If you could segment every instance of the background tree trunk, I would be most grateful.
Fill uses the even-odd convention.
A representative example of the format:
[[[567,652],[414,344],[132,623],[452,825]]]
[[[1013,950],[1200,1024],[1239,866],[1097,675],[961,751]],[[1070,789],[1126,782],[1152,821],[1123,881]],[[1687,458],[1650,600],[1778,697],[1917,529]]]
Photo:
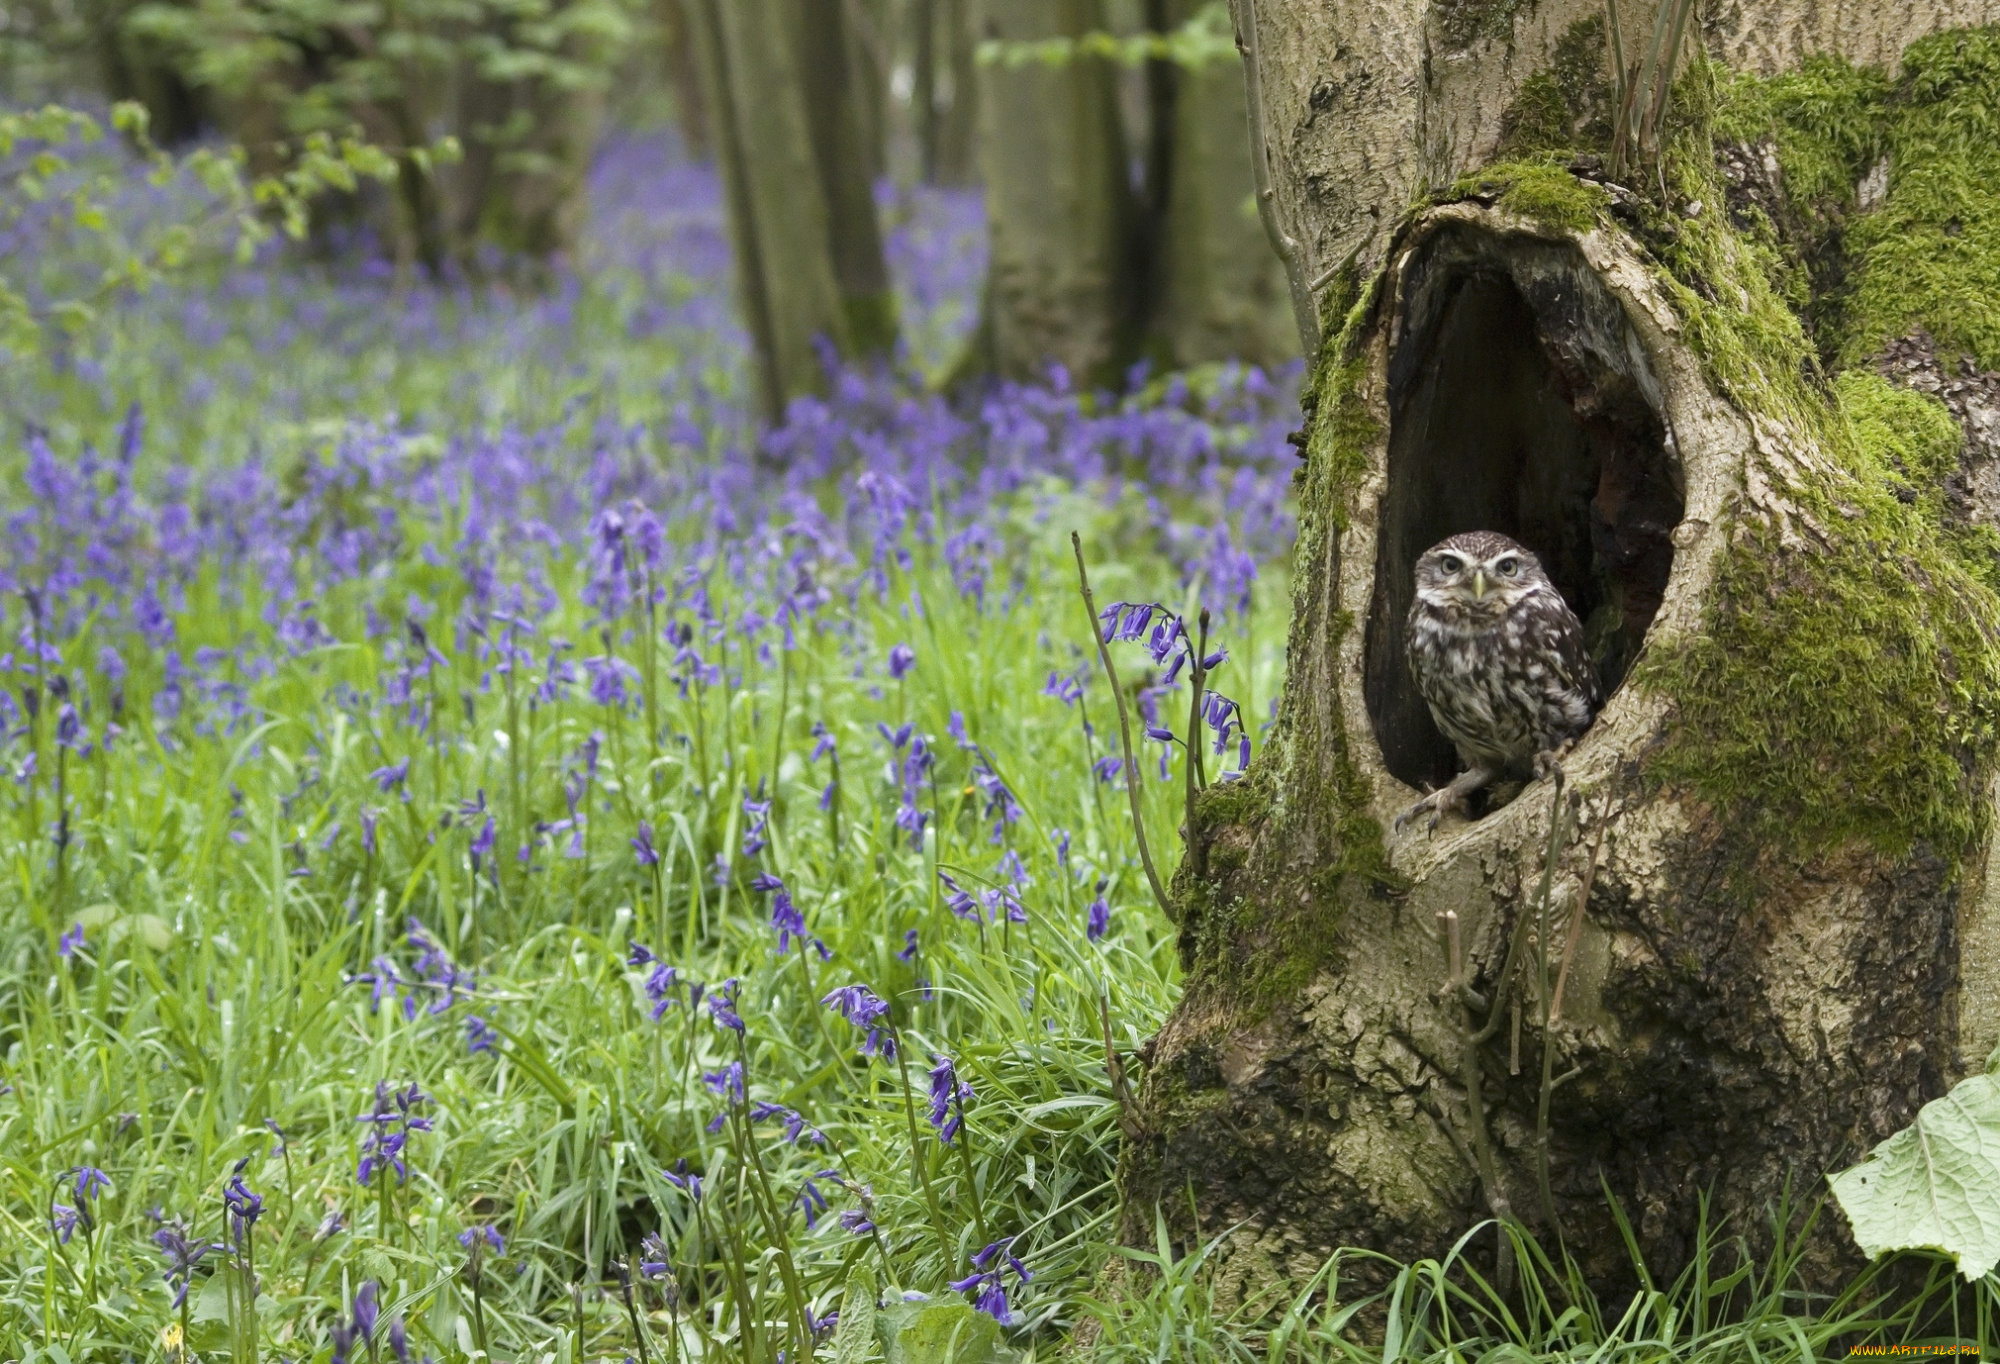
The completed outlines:
[[[965,185],[975,182],[977,176],[976,149],[978,80],[975,59],[976,36],[972,13],[975,0],[937,0],[943,22],[943,54],[951,73],[947,103],[939,123],[936,181],[946,185]]]
[[[795,52],[805,21],[794,0],[682,0],[699,56],[705,102],[713,117],[744,320],[752,338],[761,408],[767,420],[779,421],[790,399],[816,390],[825,380],[817,348],[823,339],[845,355],[854,341],[834,253],[832,220],[805,96],[805,84]]]
[[[1691,1251],[1701,1193],[1754,1247],[1790,1188],[1796,1206],[1986,1055],[2000,1031],[1992,990],[2000,915],[1987,895],[2000,689],[2000,615],[1989,534],[2000,500],[1983,404],[2000,395],[2000,348],[1970,329],[1945,363],[1906,338],[1878,356],[1807,329],[1809,280],[1837,279],[1860,301],[1900,250],[1925,251],[1920,278],[1973,299],[1999,240],[1973,129],[1992,116],[1995,33],[1923,35],[1998,17],[1987,3],[1846,12],[1740,0],[1703,34],[1714,58],[1757,73],[1791,70],[1816,53],[1902,65],[1921,81],[1814,66],[1808,88],[1730,86],[1724,71],[1684,79],[1666,152],[1639,191],[1608,183],[1589,147],[1605,95],[1602,18],[1596,5],[1256,3],[1279,217],[1302,242],[1329,340],[1311,379],[1288,671],[1279,721],[1246,781],[1203,794],[1176,882],[1188,983],[1182,1003],[1144,1053],[1143,1134],[1126,1148],[1131,1233],[1149,1238],[1155,1201],[1186,1241],[1230,1227],[1224,1282],[1248,1287],[1313,1271],[1336,1246],[1366,1246],[1403,1259],[1443,1254],[1473,1222],[1499,1213],[1562,1241],[1599,1284],[1631,1273],[1603,1186],[1627,1209],[1655,1273],[1673,1275]],[[1392,818],[1456,766],[1408,679],[1401,640],[1414,557],[1445,534],[1482,526],[1524,539],[1586,622],[1612,695],[1566,764],[1563,800],[1547,780],[1496,795],[1477,820],[1395,831]],[[1829,1283],[1855,1254],[1833,1214],[1820,1223],[1808,1272]],[[1813,97],[1833,87],[1873,132],[1835,148]],[[1942,324],[1913,288],[1875,330]],[[1561,977],[1560,1017],[1541,1027]]]
[[[1178,366],[1233,359],[1271,366],[1298,355],[1299,344],[1282,265],[1272,248],[1256,211],[1242,70],[1237,61],[1222,59],[1191,67],[1170,68],[1169,148],[1163,186],[1156,293],[1152,311],[1155,331],[1171,363]],[[1203,8],[1201,0],[1170,0],[1164,5],[1163,28],[1179,27]]]
[[[815,55],[801,67],[806,115],[822,194],[827,208],[828,245],[847,323],[848,351],[853,354],[884,355],[894,347],[897,330],[895,304],[882,246],[873,191],[882,158],[881,95],[869,82],[879,63],[862,53],[843,5],[806,2],[800,6],[803,38],[799,51]]]
[[[1050,363],[1059,363],[1080,380],[1101,383],[1116,374],[1132,353],[1138,281],[1133,246],[1134,209],[1117,104],[1114,69],[1103,58],[1086,57],[1056,65],[995,63],[978,67],[979,155],[990,230],[991,263],[979,334],[962,372],[994,372],[1016,378],[1039,377]],[[981,0],[973,5],[978,39],[1023,42],[1103,30],[1099,0]]]

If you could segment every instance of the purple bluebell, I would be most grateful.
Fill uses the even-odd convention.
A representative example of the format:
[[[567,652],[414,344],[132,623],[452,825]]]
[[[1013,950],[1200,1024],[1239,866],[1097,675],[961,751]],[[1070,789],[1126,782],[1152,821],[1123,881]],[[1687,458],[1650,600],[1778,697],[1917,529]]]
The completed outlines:
[[[818,1187],[819,1181],[828,1180],[839,1182],[841,1178],[837,1170],[825,1169],[805,1177],[794,1203],[802,1209],[808,1231],[816,1227],[818,1216],[828,1208],[829,1202]]]
[[[177,1220],[164,1221],[150,1238],[168,1262],[162,1276],[174,1292],[172,1307],[177,1311],[184,1305],[194,1270],[208,1254],[225,1249],[224,1245],[191,1239],[184,1223]]]
[[[905,946],[896,952],[897,959],[907,962],[913,960],[919,952],[919,931],[913,928],[905,931]]]
[[[468,1015],[465,1021],[468,1049],[471,1054],[490,1053],[497,1051],[499,1036],[488,1020],[477,1015]]]
[[[629,840],[640,865],[647,867],[656,866],[660,860],[660,855],[653,843],[653,831],[649,822],[643,820],[639,822],[637,835]]]
[[[932,1057],[937,1063],[929,1073],[929,1102],[928,1121],[938,1131],[941,1141],[949,1146],[963,1125],[965,1102],[974,1098],[975,1094],[970,1084],[959,1077],[950,1056],[938,1054]]]
[[[702,1177],[698,1174],[690,1172],[686,1159],[680,1159],[672,1169],[663,1171],[663,1178],[670,1184],[680,1189],[694,1201],[699,1202],[702,1196]]]
[[[880,1056],[886,1060],[895,1060],[896,1048],[894,1031],[878,1022],[889,1013],[889,1005],[865,985],[852,984],[833,989],[820,1001],[823,1005],[836,1011],[852,1025],[867,1032],[861,1051],[862,1056]]]
[[[79,921],[60,937],[58,947],[59,956],[66,960],[71,959],[86,946],[86,935],[83,927]]]
[[[481,1224],[465,1228],[458,1234],[457,1241],[464,1248],[470,1250],[475,1242],[481,1242],[495,1255],[505,1254],[505,1240],[492,1224]]]
[[[745,1031],[745,1025],[737,1010],[737,995],[738,978],[732,977],[713,988],[707,1000],[711,1017],[718,1025],[742,1035]]]
[[[900,643],[892,647],[888,661],[889,671],[892,679],[903,680],[914,667],[916,660],[915,650],[905,643]]]
[[[1104,895],[1100,892],[1087,908],[1086,934],[1089,941],[1096,942],[1102,939],[1110,928],[1110,910]]]
[[[233,1175],[223,1194],[231,1238],[239,1249],[243,1248],[256,1222],[262,1214],[264,1206],[262,1197],[248,1188],[241,1177],[239,1163],[238,1172]]]
[[[1011,1311],[1002,1277],[1003,1269],[1011,1267],[1017,1278],[1017,1287],[1024,1287],[1032,1280],[1032,1274],[1010,1249],[1015,1238],[1009,1237],[989,1244],[971,1258],[975,1273],[948,1285],[955,1291],[974,1295],[974,1307],[1004,1325],[1012,1323]]]

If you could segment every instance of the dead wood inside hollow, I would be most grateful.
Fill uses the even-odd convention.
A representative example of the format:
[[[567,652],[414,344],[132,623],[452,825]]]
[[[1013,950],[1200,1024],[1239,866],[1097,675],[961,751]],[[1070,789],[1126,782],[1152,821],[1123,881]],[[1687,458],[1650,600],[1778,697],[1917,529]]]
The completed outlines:
[[[1660,388],[1622,307],[1571,244],[1452,226],[1426,237],[1403,270],[1403,310],[1389,360],[1387,484],[1380,503],[1374,586],[1365,639],[1367,709],[1386,769],[1410,786],[1443,784],[1461,767],[1451,744],[1438,732],[1409,675],[1403,641],[1415,560],[1427,547],[1456,532],[1485,528],[1508,534],[1531,548],[1582,621],[1608,693],[1622,682],[1660,605],[1673,564],[1671,533],[1684,514],[1685,486],[1661,407]]]

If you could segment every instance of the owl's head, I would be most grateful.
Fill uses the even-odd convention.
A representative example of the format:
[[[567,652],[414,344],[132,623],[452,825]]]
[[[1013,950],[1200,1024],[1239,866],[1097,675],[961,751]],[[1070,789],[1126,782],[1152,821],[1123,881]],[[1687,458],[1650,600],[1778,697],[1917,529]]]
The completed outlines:
[[[1490,530],[1457,534],[1435,545],[1418,559],[1415,569],[1416,596],[1430,606],[1487,615],[1504,615],[1534,590],[1550,584],[1535,554],[1513,540]]]

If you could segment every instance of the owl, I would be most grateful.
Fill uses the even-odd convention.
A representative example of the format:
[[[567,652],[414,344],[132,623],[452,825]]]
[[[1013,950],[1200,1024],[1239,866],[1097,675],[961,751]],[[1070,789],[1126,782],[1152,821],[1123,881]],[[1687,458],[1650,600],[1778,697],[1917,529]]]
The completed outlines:
[[[1533,553],[1507,537],[1489,530],[1453,535],[1420,556],[1415,567],[1415,597],[1406,624],[1406,644],[1409,669],[1440,731],[1455,745],[1466,770],[1444,788],[1428,795],[1398,818],[1397,828],[1428,809],[1432,830],[1447,811],[1465,812],[1467,796],[1504,775],[1538,776],[1588,729],[1601,702],[1600,680],[1585,648],[1582,626]]]

